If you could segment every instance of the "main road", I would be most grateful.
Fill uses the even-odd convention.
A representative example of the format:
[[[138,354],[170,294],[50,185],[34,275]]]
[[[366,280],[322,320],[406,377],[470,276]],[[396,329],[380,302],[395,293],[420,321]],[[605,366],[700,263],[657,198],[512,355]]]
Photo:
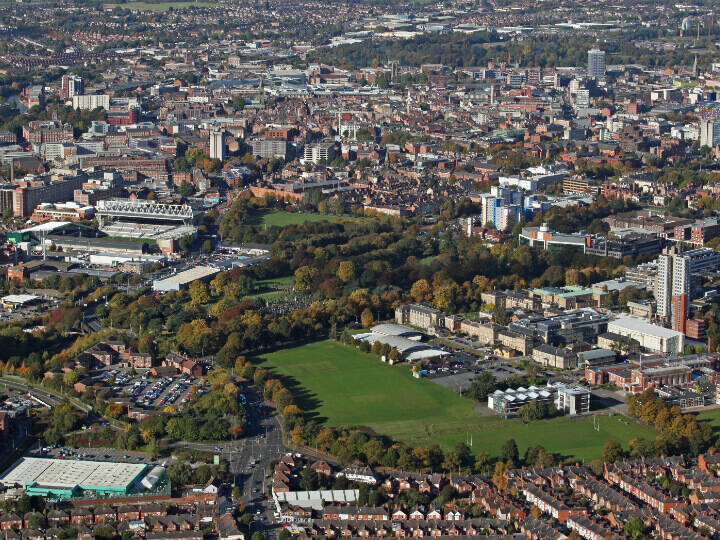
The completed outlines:
[[[228,461],[234,485],[241,488],[241,500],[247,511],[255,514],[256,520],[252,526],[252,531],[261,531],[267,537],[276,537],[280,528],[274,522],[272,497],[268,495],[272,479],[271,463],[290,451],[284,444],[278,416],[273,408],[269,407],[255,387],[245,384],[241,390],[246,399],[247,422],[248,430],[244,438],[238,440],[213,444],[178,441],[170,445],[175,448],[184,448],[212,452],[221,456]]]

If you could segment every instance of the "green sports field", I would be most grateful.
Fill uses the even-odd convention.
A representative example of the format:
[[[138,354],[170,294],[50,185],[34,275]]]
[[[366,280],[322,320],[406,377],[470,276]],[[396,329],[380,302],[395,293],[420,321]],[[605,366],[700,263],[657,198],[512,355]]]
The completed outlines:
[[[481,416],[475,409],[476,403],[426,379],[413,379],[407,366],[389,366],[354,348],[330,341],[321,341],[294,348],[280,350],[257,357],[255,364],[272,369],[295,395],[299,406],[305,411],[328,425],[337,426],[367,426],[376,432],[413,444],[437,443],[449,449],[472,435],[474,452],[482,450],[496,456],[502,444],[509,438],[516,438],[521,454],[529,446],[538,444],[565,457],[592,459],[600,456],[603,445],[608,438],[615,438],[625,446],[634,437],[642,436],[653,439],[655,435],[651,430],[623,417],[603,417],[600,421],[600,431],[594,431],[592,418],[557,418],[525,425],[520,419],[502,420],[495,416]]]
[[[272,210],[268,211],[259,211],[253,214],[251,218],[250,224],[283,227],[291,225],[297,225],[310,222],[345,220],[353,220],[357,218],[350,216],[340,216],[317,214],[302,212],[292,212],[280,210]]]

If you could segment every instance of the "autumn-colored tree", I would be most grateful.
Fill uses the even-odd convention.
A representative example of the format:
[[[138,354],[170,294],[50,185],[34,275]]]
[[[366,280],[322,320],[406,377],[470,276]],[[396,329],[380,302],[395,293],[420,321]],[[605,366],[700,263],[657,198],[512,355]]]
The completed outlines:
[[[119,404],[111,404],[113,403],[107,405],[104,412],[105,416],[115,419],[119,418],[123,414],[124,410],[123,406]]]
[[[431,293],[431,289],[430,285],[426,279],[421,279],[412,284],[410,294],[415,301],[419,303],[424,302],[428,299]]]
[[[338,267],[337,273],[337,277],[345,283],[347,283],[353,279],[355,275],[355,269],[353,261],[341,261]]]
[[[316,268],[308,266],[300,266],[295,272],[295,288],[298,290],[309,290],[314,282],[318,275],[318,271]]]
[[[283,410],[283,415],[286,416],[297,416],[302,415],[302,411],[298,406],[294,404],[291,404],[286,406]]]
[[[185,350],[191,354],[198,356],[202,354],[214,344],[214,334],[212,330],[204,319],[196,319],[188,323],[181,325],[177,333],[177,338],[178,342]]]
[[[374,321],[374,317],[372,312],[369,308],[365,308],[361,314],[361,324],[364,328],[368,328],[372,325]]]
[[[507,479],[505,475],[506,470],[506,466],[504,462],[498,461],[495,467],[493,475],[492,480],[494,484],[499,491],[504,491],[508,488],[508,483]]]
[[[291,432],[291,438],[294,444],[301,445],[305,444],[305,432],[303,426],[298,424]]]
[[[192,282],[189,288],[191,299],[191,303],[195,308],[210,301],[210,295],[208,287],[206,283],[200,280],[195,280],[197,281]]]
[[[138,351],[144,354],[151,355],[154,359],[157,354],[157,346],[154,339],[151,335],[148,334],[141,337],[138,341]]]

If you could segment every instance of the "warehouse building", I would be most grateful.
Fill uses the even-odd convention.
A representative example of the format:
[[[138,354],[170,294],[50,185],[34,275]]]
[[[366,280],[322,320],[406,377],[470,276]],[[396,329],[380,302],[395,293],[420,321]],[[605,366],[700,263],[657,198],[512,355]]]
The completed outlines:
[[[192,282],[199,280],[207,280],[211,279],[220,272],[220,269],[208,266],[198,266],[176,274],[164,279],[158,280],[154,280],[153,285],[153,290],[161,292],[166,292],[177,291],[188,288]]]
[[[18,461],[0,477],[0,482],[6,487],[20,487],[25,489],[26,494],[65,500],[84,497],[99,498],[108,496],[115,497],[129,494],[131,490],[145,475],[147,465],[111,462],[86,461],[24,457]]]

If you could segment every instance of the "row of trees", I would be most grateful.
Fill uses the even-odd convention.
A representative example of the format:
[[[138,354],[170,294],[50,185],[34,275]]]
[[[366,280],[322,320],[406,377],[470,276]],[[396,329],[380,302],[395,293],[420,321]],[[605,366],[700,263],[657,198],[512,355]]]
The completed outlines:
[[[650,388],[643,392],[633,396],[628,401],[628,413],[637,418],[642,422],[655,428],[660,433],[654,441],[649,441],[643,438],[636,438],[631,441],[629,454],[633,457],[649,457],[654,456],[680,454],[696,456],[708,450],[715,440],[711,426],[708,422],[698,421],[694,415],[688,414],[682,414],[678,407],[671,407],[663,400],[656,396],[654,389]]]

